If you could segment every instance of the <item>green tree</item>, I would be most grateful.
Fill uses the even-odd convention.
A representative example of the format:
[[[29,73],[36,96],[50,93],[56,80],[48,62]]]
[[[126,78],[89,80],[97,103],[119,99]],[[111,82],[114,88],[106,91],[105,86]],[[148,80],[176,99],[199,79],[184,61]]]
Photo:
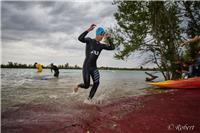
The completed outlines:
[[[65,66],[65,68],[69,68],[69,63],[66,63]]]
[[[74,66],[75,69],[79,69],[80,67],[77,65]]]
[[[14,62],[8,62],[8,67],[11,68],[14,66],[13,63]]]
[[[185,27],[184,25],[183,29],[187,35],[186,39],[190,38],[190,39],[195,37],[196,35],[200,35],[200,1],[184,1],[180,3],[182,8],[182,11],[180,15],[185,18]],[[195,42],[195,43],[191,45],[187,45],[186,48],[186,52],[185,57],[187,61],[195,58],[196,54],[196,52],[195,52],[198,48],[199,46],[196,44],[199,42]]]
[[[176,72],[177,66],[176,61],[181,60],[180,53],[180,49],[179,51],[180,46],[182,31],[180,25],[181,21],[178,16],[180,13],[179,6],[179,2],[159,1],[117,1],[113,3],[117,6],[117,11],[114,15],[117,22],[117,26],[111,30],[112,35],[113,34],[115,42],[118,46],[117,50],[119,51],[115,55],[116,59],[121,59],[123,60],[130,56],[134,51],[140,51],[144,55],[149,55],[145,59],[144,64],[151,63],[156,64],[160,71],[163,75],[165,79],[174,79],[178,78]]]

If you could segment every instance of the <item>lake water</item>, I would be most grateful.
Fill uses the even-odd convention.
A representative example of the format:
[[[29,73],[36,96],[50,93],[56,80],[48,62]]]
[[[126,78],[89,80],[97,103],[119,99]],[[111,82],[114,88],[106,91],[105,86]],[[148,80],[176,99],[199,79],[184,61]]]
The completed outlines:
[[[15,105],[32,103],[39,104],[52,102],[63,103],[73,102],[80,101],[84,101],[88,97],[90,89],[79,89],[78,94],[73,94],[73,89],[78,83],[82,82],[82,70],[69,70],[71,69],[65,70],[66,69],[60,70],[60,76],[58,79],[53,77],[53,73],[51,73],[50,69],[44,69],[42,73],[36,73],[36,69],[1,69],[1,77],[2,89],[1,87],[2,110],[4,110]],[[98,89],[94,97],[94,100],[102,100],[105,102],[109,101],[110,99],[114,99],[122,97],[134,96],[141,95],[145,94],[146,92],[144,88],[148,88],[149,86],[145,84],[145,80],[146,76],[143,71],[136,71],[114,70],[100,70],[100,84]]]

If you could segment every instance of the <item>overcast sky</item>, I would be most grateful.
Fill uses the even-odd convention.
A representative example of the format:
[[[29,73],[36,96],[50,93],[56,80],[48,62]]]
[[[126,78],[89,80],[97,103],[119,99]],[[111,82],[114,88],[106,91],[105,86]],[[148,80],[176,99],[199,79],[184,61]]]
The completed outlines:
[[[2,14],[1,13],[2,28],[2,63],[7,64],[8,61],[23,63],[32,64],[36,62],[46,65],[50,64],[52,62],[57,65],[60,64],[64,64],[68,62],[71,66],[76,64],[82,66],[85,56],[85,45],[77,40],[78,36],[88,28],[90,24],[94,23],[105,28],[111,27],[117,24],[112,14],[116,11],[116,7],[112,5],[112,1],[81,2],[79,1],[74,2],[70,1],[49,1],[51,2],[43,1],[31,1],[16,1],[12,2],[10,1],[8,2],[1,2]],[[97,62],[98,66],[125,67],[139,67],[139,60],[135,59],[139,57],[133,56],[126,61],[117,60],[112,57],[116,51],[107,51],[103,50]],[[89,37],[94,38],[95,36],[95,30],[88,34]]]

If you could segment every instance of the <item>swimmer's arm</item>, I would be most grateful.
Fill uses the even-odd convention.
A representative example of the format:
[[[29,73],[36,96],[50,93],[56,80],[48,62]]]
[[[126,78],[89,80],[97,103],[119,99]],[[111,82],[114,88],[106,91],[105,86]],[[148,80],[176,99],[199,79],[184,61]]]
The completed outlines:
[[[200,36],[195,36],[195,37],[189,40],[184,42],[184,43],[181,44],[181,46],[183,46],[187,44],[194,43],[192,42],[200,41]]]
[[[78,38],[79,41],[83,43],[86,43],[89,39],[90,38],[85,38],[85,37],[88,33],[88,31],[86,31],[82,33]]]
[[[112,41],[110,37],[108,37],[107,40],[108,40],[108,44],[102,44],[102,49],[109,50],[114,50],[115,48],[115,46]]]
[[[86,35],[95,28],[96,25],[94,24],[92,24],[86,31],[81,34],[78,38],[79,41],[85,43],[88,41],[89,41],[90,38],[85,38]]]

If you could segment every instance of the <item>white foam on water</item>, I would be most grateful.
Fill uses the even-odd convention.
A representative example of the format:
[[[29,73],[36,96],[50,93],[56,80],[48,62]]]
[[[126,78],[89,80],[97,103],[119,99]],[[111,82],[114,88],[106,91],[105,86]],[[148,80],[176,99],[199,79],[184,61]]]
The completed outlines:
[[[101,93],[100,96],[98,96],[95,100],[97,104],[103,104],[105,99],[106,99],[107,95],[106,93]]]
[[[49,95],[49,98],[57,99],[59,97],[56,95]]]
[[[85,99],[83,102],[84,104],[95,105],[99,104],[103,104],[103,100],[101,99],[90,99],[92,100]]]
[[[91,100],[85,99],[83,102],[83,103],[91,105],[95,103]]]
[[[13,85],[17,87],[18,86],[22,86],[26,83],[32,81],[31,79],[24,79],[20,80],[15,80],[15,83]]]
[[[101,100],[96,99],[94,102],[96,103],[94,104],[103,104],[104,102],[101,98]]]
[[[69,95],[73,95],[72,96],[78,95],[78,92],[74,92],[74,91],[70,93],[66,93]]]

